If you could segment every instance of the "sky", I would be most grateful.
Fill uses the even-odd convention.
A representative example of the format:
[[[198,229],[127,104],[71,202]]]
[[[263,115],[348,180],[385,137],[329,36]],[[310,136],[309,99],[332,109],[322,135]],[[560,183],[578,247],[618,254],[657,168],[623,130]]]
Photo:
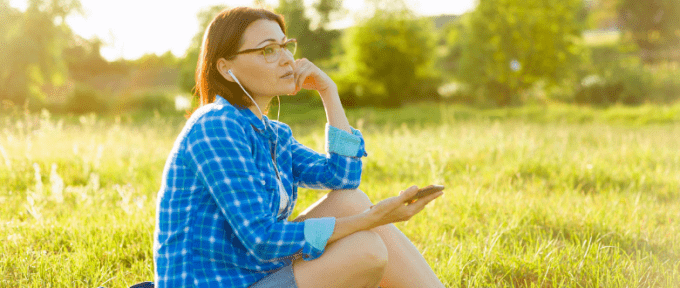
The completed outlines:
[[[102,56],[110,61],[122,58],[129,59],[136,59],[145,54],[154,53],[160,55],[170,50],[175,56],[183,56],[190,44],[192,37],[198,32],[199,24],[196,15],[202,9],[210,6],[222,4],[229,6],[252,6],[253,0],[203,0],[181,1],[153,0],[121,0],[113,1],[91,0],[80,0],[84,11],[84,15],[71,15],[65,20],[75,33],[87,39],[97,37],[104,42],[101,52]],[[419,15],[461,14],[473,8],[475,0],[404,0],[410,9]],[[349,12],[346,17],[331,23],[334,27],[344,27],[351,26],[353,22],[353,16],[364,10],[365,5],[364,0],[343,0],[343,7]],[[10,0],[10,6],[24,10],[27,4],[27,0]],[[266,0],[267,5],[277,6],[278,0]],[[306,7],[310,7],[314,0],[305,0]]]

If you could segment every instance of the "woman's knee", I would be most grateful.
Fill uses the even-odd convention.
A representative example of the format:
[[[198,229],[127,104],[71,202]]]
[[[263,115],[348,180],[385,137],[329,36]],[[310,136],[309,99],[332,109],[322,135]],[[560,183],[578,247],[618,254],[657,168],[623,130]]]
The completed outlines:
[[[370,231],[359,231],[347,237],[353,237],[356,243],[353,243],[354,248],[354,252],[359,265],[363,266],[366,269],[384,268],[387,264],[388,260],[388,250],[381,237],[376,232]]]
[[[318,287],[319,283],[334,283],[328,287],[368,287],[378,282],[383,278],[388,259],[387,250],[378,233],[363,230],[349,235],[328,245],[323,255],[315,260],[308,261],[298,258],[292,262],[296,282],[299,287]]]
[[[342,211],[347,214],[343,216],[350,216],[355,215],[364,211],[368,208],[373,204],[368,196],[364,192],[359,189],[344,189],[342,190],[333,190],[328,193],[328,198],[332,199],[332,200]]]

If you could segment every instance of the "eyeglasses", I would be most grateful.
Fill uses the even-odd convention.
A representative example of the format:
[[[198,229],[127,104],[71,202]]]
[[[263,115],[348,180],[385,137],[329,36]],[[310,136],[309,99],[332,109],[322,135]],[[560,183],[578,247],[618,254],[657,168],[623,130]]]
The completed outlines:
[[[257,52],[261,51],[264,57],[266,62],[271,63],[276,61],[280,58],[281,52],[283,47],[293,55],[295,54],[297,46],[297,39],[290,39],[282,44],[276,44],[278,43],[270,44],[260,48],[250,49],[243,50],[236,53],[232,56],[233,59],[236,55],[253,52]]]

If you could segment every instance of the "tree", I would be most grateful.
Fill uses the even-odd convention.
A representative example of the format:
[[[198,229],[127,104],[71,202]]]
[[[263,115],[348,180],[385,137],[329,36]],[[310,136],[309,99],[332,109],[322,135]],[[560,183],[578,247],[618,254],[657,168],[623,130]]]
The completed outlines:
[[[76,0],[30,0],[24,13],[10,7],[8,1],[4,0],[0,2],[0,15],[3,20],[0,25],[0,52],[3,56],[0,65],[0,100],[8,100],[18,104],[30,99],[31,107],[38,107],[46,99],[41,87],[45,84],[62,85],[67,77],[67,66],[62,56],[63,50],[67,47],[69,40],[73,35],[70,29],[65,22],[65,17],[74,12],[80,12],[80,2]]]
[[[317,59],[314,48],[313,50],[314,41],[314,37],[310,27],[311,20],[305,15],[305,8],[303,0],[280,0],[279,5],[275,10],[275,12],[283,15],[286,26],[286,33],[288,38],[296,38],[298,41],[298,46],[296,58],[306,57],[311,61]]]
[[[343,46],[346,52],[340,67],[342,71],[338,85],[345,99],[354,95],[360,103],[383,106],[399,106],[408,101],[426,98],[435,98],[439,96],[429,88],[436,87],[436,80],[438,75],[434,68],[434,48],[436,40],[431,22],[426,19],[417,19],[409,10],[385,10],[378,8],[373,17],[362,22],[349,29],[344,33]]]
[[[621,0],[618,9],[619,16],[624,28],[629,32],[629,37],[645,52],[653,52],[680,44],[680,5],[680,1],[676,0],[649,0],[645,1],[633,0]],[[645,57],[647,61],[649,57]]]
[[[67,63],[69,76],[72,80],[80,82],[87,82],[87,80],[98,75],[110,73],[110,63],[105,60],[101,55],[100,50],[103,43],[100,39],[96,38],[91,40],[83,39],[78,36],[74,36],[69,46],[65,48],[62,54],[65,62]]]
[[[462,55],[458,77],[472,87],[473,93],[498,105],[506,105],[518,102],[520,92],[541,79],[552,85],[570,74],[581,57],[580,40],[582,25],[579,20],[582,13],[582,0],[482,0],[465,22],[467,34],[463,44]]]
[[[586,19],[587,19],[587,29],[610,29],[615,28],[619,25],[618,21],[617,6],[620,0],[592,0],[585,3],[587,3],[586,7],[588,11]]]
[[[0,17],[4,21],[0,21],[0,55],[4,55],[0,59],[0,95],[0,100],[9,100],[15,102],[21,98],[24,98],[27,91],[26,77],[20,77],[16,73],[22,71],[16,71],[19,65],[17,57],[19,57],[20,50],[16,42],[20,35],[21,23],[22,15],[19,11],[9,6],[8,0],[0,0]]]
[[[316,11],[319,17],[319,24],[317,25],[319,29],[326,30],[328,24],[331,20],[331,15],[337,12],[342,10],[342,0],[319,0],[313,4],[313,7]]]
[[[183,59],[180,60],[180,68],[179,85],[180,89],[186,92],[193,93],[195,86],[195,76],[197,64],[204,33],[210,23],[214,17],[227,7],[223,5],[215,5],[201,10],[197,15],[199,23],[199,31],[194,36],[191,41],[191,45],[186,52]]]
[[[309,40],[304,43],[308,48],[304,56],[312,61],[331,58],[333,54],[333,48],[334,44],[339,44],[341,32],[337,30],[329,30],[327,27],[334,15],[343,11],[341,0],[319,0],[312,5],[318,16],[318,20],[316,25],[316,29],[312,30],[309,36]]]
[[[469,13],[460,16],[446,25],[442,32],[441,38],[446,46],[446,50],[445,54],[442,58],[442,69],[451,74],[454,74],[458,71],[460,59],[463,51],[463,40],[467,38],[467,33],[465,25],[466,19],[470,15]]]

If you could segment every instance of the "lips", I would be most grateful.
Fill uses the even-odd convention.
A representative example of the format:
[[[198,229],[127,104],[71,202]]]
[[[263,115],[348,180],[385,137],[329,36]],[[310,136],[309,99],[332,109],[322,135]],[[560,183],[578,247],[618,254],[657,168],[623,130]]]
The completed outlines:
[[[286,73],[282,76],[279,78],[287,79],[292,78],[293,73],[294,72],[290,71]]]

